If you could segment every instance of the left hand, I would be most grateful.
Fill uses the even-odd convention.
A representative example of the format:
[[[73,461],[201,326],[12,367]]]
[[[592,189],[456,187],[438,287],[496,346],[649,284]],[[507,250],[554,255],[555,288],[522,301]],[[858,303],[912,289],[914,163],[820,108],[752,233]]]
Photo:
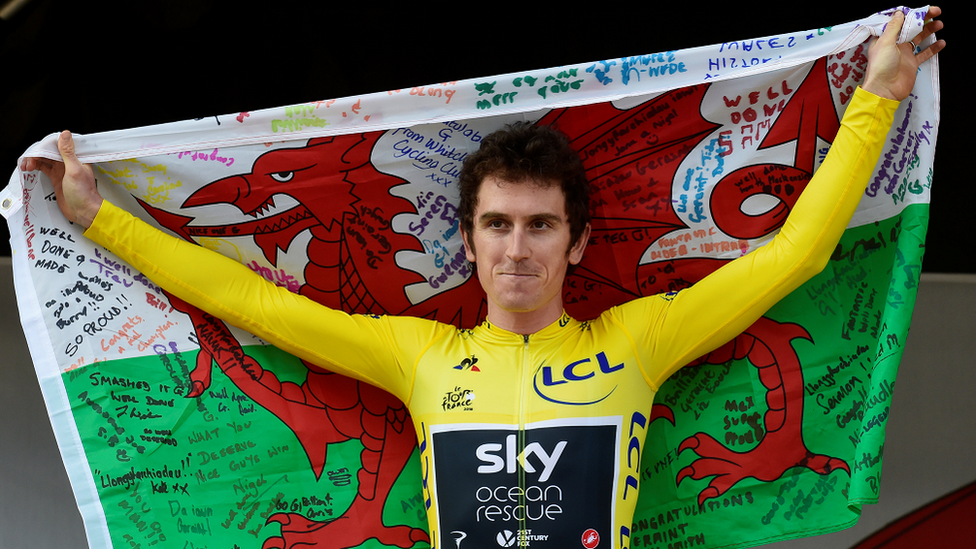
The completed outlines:
[[[897,44],[897,39],[905,20],[904,14],[899,10],[894,13],[891,20],[882,35],[871,46],[868,53],[868,62],[867,73],[862,88],[876,95],[900,101],[908,97],[913,88],[919,66],[941,51],[945,46],[945,40],[939,40],[916,54],[913,43]],[[912,41],[916,44],[920,44],[932,34],[944,27],[943,23],[933,19],[941,14],[941,8],[931,6],[926,17],[929,21]]]

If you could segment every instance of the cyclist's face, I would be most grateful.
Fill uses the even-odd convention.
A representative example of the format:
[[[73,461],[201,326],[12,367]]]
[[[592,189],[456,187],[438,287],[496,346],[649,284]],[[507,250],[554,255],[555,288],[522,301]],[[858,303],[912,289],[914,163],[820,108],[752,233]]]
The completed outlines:
[[[570,249],[570,227],[566,212],[564,191],[557,185],[547,185],[531,182],[512,183],[488,176],[480,186],[471,234],[463,234],[468,260],[476,263],[479,279],[489,298],[489,320],[501,326],[499,314],[531,314],[545,323],[538,330],[562,315],[561,291],[568,264],[576,264],[582,259],[589,228],[576,244]]]

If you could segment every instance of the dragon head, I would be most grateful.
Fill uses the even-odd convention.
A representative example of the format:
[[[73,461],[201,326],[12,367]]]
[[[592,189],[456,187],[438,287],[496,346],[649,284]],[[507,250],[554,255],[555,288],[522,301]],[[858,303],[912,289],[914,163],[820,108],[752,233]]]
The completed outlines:
[[[183,208],[217,204],[230,204],[252,219],[220,227],[222,234],[251,235],[271,264],[276,264],[277,249],[286,251],[294,238],[309,227],[320,226],[330,232],[339,230],[344,214],[354,212],[353,205],[358,199],[352,192],[354,182],[351,173],[361,169],[372,170],[368,160],[376,136],[359,134],[312,139],[306,147],[268,151],[255,161],[251,172],[219,179],[200,188],[184,201]]]

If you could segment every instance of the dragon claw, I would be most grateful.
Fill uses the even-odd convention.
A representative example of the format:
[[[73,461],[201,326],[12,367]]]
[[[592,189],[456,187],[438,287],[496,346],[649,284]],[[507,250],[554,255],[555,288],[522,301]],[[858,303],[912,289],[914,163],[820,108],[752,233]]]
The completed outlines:
[[[699,493],[698,501],[699,507],[703,507],[707,500],[719,497],[722,493],[717,488],[712,486],[708,486]]]
[[[277,513],[270,516],[267,520],[266,525],[273,523],[277,523],[282,526],[286,526],[290,525],[291,521],[291,513]]]
[[[679,455],[686,450],[689,449],[695,450],[699,447],[701,443],[696,434],[692,436],[687,438],[679,445],[678,452]]]
[[[820,474],[828,474],[836,470],[842,470],[846,472],[850,475],[850,466],[843,460],[820,454],[809,454],[807,457],[800,465],[807,467]]]
[[[202,395],[206,389],[205,385],[202,381],[196,380],[191,381],[191,390],[186,394],[186,398],[194,398],[198,397]]]
[[[669,406],[661,404],[653,404],[651,412],[651,417],[650,421],[652,422],[658,419],[665,419],[675,426],[675,420],[673,412]]]

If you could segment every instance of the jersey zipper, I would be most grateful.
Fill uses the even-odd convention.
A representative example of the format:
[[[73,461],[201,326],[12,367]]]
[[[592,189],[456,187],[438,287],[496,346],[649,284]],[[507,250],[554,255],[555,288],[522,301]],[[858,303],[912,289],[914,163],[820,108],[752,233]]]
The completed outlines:
[[[529,371],[529,335],[525,334],[523,338],[522,360],[520,365],[519,386],[519,419],[517,441],[518,466],[519,504],[522,510],[522,514],[519,520],[519,530],[516,535],[519,547],[525,547],[527,543],[525,534],[527,533],[527,502],[525,494],[527,489],[524,456],[526,444],[526,434],[525,427],[527,422],[528,408],[528,396],[526,375]]]

